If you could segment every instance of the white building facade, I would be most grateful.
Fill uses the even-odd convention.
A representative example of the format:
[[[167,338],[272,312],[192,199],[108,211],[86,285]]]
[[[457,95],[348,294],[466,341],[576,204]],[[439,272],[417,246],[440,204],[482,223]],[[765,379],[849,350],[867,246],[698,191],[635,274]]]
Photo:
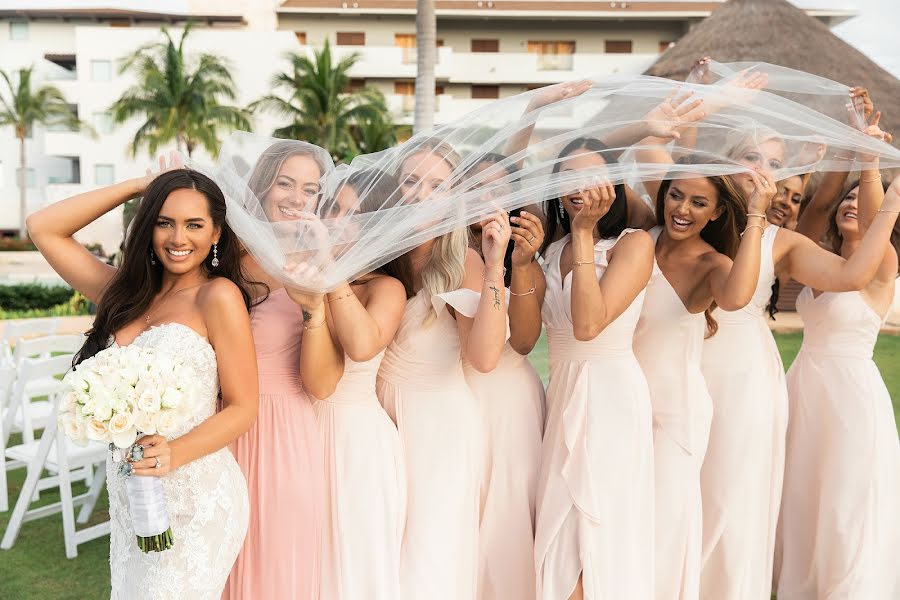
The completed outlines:
[[[373,86],[383,92],[398,123],[410,123],[414,99],[415,59],[415,0],[161,0],[151,4],[137,0],[104,3],[43,0],[20,1],[0,0],[0,68],[8,73],[34,64],[36,84],[49,83],[61,89],[81,120],[93,126],[96,136],[54,128],[37,127],[26,141],[27,170],[25,178],[30,211],[82,191],[141,174],[152,159],[144,153],[132,158],[129,149],[138,121],[115,127],[108,112],[111,104],[133,82],[128,74],[119,74],[119,61],[140,45],[161,39],[160,26],[168,26],[176,37],[187,19],[198,23],[187,44],[190,53],[212,52],[229,60],[241,107],[269,92],[271,76],[286,67],[285,53],[311,51],[329,40],[339,56],[358,52],[360,59],[351,73],[353,86]],[[714,1],[624,2],[513,0],[437,0],[436,123],[446,123],[494,100],[556,82],[621,73],[641,73],[667,48],[720,4]],[[19,146],[11,128],[0,128],[0,233],[14,233],[19,223]],[[116,248],[122,235],[120,215],[111,214],[80,235],[83,242],[101,241],[109,252]],[[807,11],[833,25],[853,15],[845,11]],[[269,115],[259,115],[254,122],[254,130],[266,134],[281,123]]]

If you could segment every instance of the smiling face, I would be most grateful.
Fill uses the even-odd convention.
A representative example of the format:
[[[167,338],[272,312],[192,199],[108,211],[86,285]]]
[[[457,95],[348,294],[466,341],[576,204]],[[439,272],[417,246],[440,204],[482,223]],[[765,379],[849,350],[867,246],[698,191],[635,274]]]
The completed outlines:
[[[777,183],[777,193],[766,212],[766,216],[769,223],[790,228],[795,227],[802,200],[803,188],[803,181],[799,174]]]
[[[187,273],[201,266],[209,254],[213,244],[217,243],[221,232],[219,227],[215,226],[210,213],[208,199],[201,193],[192,189],[179,189],[170,193],[161,207],[153,232],[153,251],[165,270],[178,275]]]
[[[765,173],[771,177],[773,172],[782,168],[784,163],[784,156],[785,152],[783,143],[778,138],[773,138],[759,144],[755,144],[739,154],[735,160],[742,165],[758,172]],[[740,183],[745,194],[752,194],[755,190],[753,181],[749,174],[742,173],[734,176]]]
[[[709,179],[701,176],[695,176],[690,178],[676,179],[671,182],[665,196],[663,205],[664,219],[664,226],[669,237],[674,240],[684,240],[699,235],[709,222],[718,219],[724,211],[724,207],[719,200],[719,195],[717,189]]]
[[[574,150],[567,158],[560,163],[560,173],[585,170],[590,169],[599,175],[606,172],[606,161],[600,155],[585,148],[580,148]],[[562,196],[561,199],[563,207],[571,220],[582,208],[585,200],[583,190]]]
[[[424,150],[410,155],[402,163],[399,176],[401,196],[404,204],[424,201],[436,193],[446,194],[447,190],[442,188],[452,172],[452,167],[443,157],[431,151]]]
[[[276,175],[275,179],[266,191],[262,201],[262,206],[268,219],[272,222],[296,220],[301,217],[302,213],[315,211],[320,189],[319,180],[321,176],[319,165],[311,157],[303,155],[295,155],[289,157],[283,162]]]
[[[840,233],[844,240],[853,240],[859,237],[858,218],[858,205],[857,198],[859,189],[858,186],[850,190],[847,194],[841,201],[837,208],[835,216],[835,222]]]

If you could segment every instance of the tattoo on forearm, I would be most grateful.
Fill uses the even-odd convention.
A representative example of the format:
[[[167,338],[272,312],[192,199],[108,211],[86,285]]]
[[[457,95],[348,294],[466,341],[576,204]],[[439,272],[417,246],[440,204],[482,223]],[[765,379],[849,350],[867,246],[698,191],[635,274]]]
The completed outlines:
[[[492,285],[489,289],[493,291],[494,297],[494,309],[499,310],[501,305],[500,300],[500,289],[496,286]]]
[[[303,317],[303,321],[306,322],[310,321],[312,317],[311,313],[305,309],[302,310]]]

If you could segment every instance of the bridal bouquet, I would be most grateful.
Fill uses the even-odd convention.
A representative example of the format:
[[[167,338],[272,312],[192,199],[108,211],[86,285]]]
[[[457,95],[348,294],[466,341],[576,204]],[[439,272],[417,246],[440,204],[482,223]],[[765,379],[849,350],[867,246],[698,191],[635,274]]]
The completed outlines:
[[[113,462],[118,464],[118,475],[126,478],[125,485],[129,503],[129,510],[139,547],[143,552],[162,551],[172,547],[174,542],[165,505],[161,480],[157,477],[132,477],[132,465],[125,458],[135,461],[143,460],[143,446],[134,443],[142,435],[158,434],[167,437],[176,433],[193,412],[197,397],[193,387],[196,376],[192,367],[165,354],[132,345],[123,348],[113,346],[82,362],[63,378],[64,390],[58,417],[60,426],[69,438],[82,446],[90,440],[109,443]]]

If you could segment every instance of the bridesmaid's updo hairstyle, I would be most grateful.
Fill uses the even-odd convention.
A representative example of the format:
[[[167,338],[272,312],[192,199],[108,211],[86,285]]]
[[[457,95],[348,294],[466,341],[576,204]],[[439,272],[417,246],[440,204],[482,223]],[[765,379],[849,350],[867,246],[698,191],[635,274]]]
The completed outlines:
[[[154,229],[162,206],[172,192],[182,189],[196,190],[206,198],[211,220],[221,233],[217,245],[219,265],[213,268],[211,253],[203,262],[201,267],[207,277],[224,277],[237,285],[249,310],[251,298],[248,283],[241,270],[239,241],[226,222],[226,206],[223,192],[209,177],[191,169],[176,169],[161,174],[152,181],[145,191],[125,239],[122,261],[99,300],[93,325],[86,335],[87,339],[73,360],[73,366],[107,348],[114,333],[140,318],[149,307],[161,287],[163,267],[158,261],[151,262]]]
[[[723,209],[719,217],[709,221],[700,233],[701,238],[720,253],[734,260],[740,244],[741,232],[746,228],[748,201],[740,186],[730,175],[698,175],[711,183],[717,192],[717,206]],[[666,196],[672,183],[672,178],[666,178],[661,183],[656,200],[656,213],[657,225],[665,227],[664,205]],[[705,160],[695,155],[689,155],[676,160],[676,165],[692,165],[727,164],[721,162]],[[714,302],[704,313],[707,326],[707,338],[712,337],[717,332],[718,324],[711,314],[716,306]]]
[[[601,239],[616,238],[627,226],[627,201],[625,187],[622,183],[614,185],[615,198],[607,214],[602,217],[597,224],[598,234]],[[543,255],[550,244],[560,237],[571,232],[571,225],[569,217],[562,204],[562,199],[558,197],[545,201],[544,210],[546,218],[546,235],[539,253]],[[580,150],[600,157],[607,164],[613,164],[617,162],[614,154],[600,141],[594,138],[582,137],[573,140],[562,149],[552,170],[553,175],[558,174],[565,159]]]

